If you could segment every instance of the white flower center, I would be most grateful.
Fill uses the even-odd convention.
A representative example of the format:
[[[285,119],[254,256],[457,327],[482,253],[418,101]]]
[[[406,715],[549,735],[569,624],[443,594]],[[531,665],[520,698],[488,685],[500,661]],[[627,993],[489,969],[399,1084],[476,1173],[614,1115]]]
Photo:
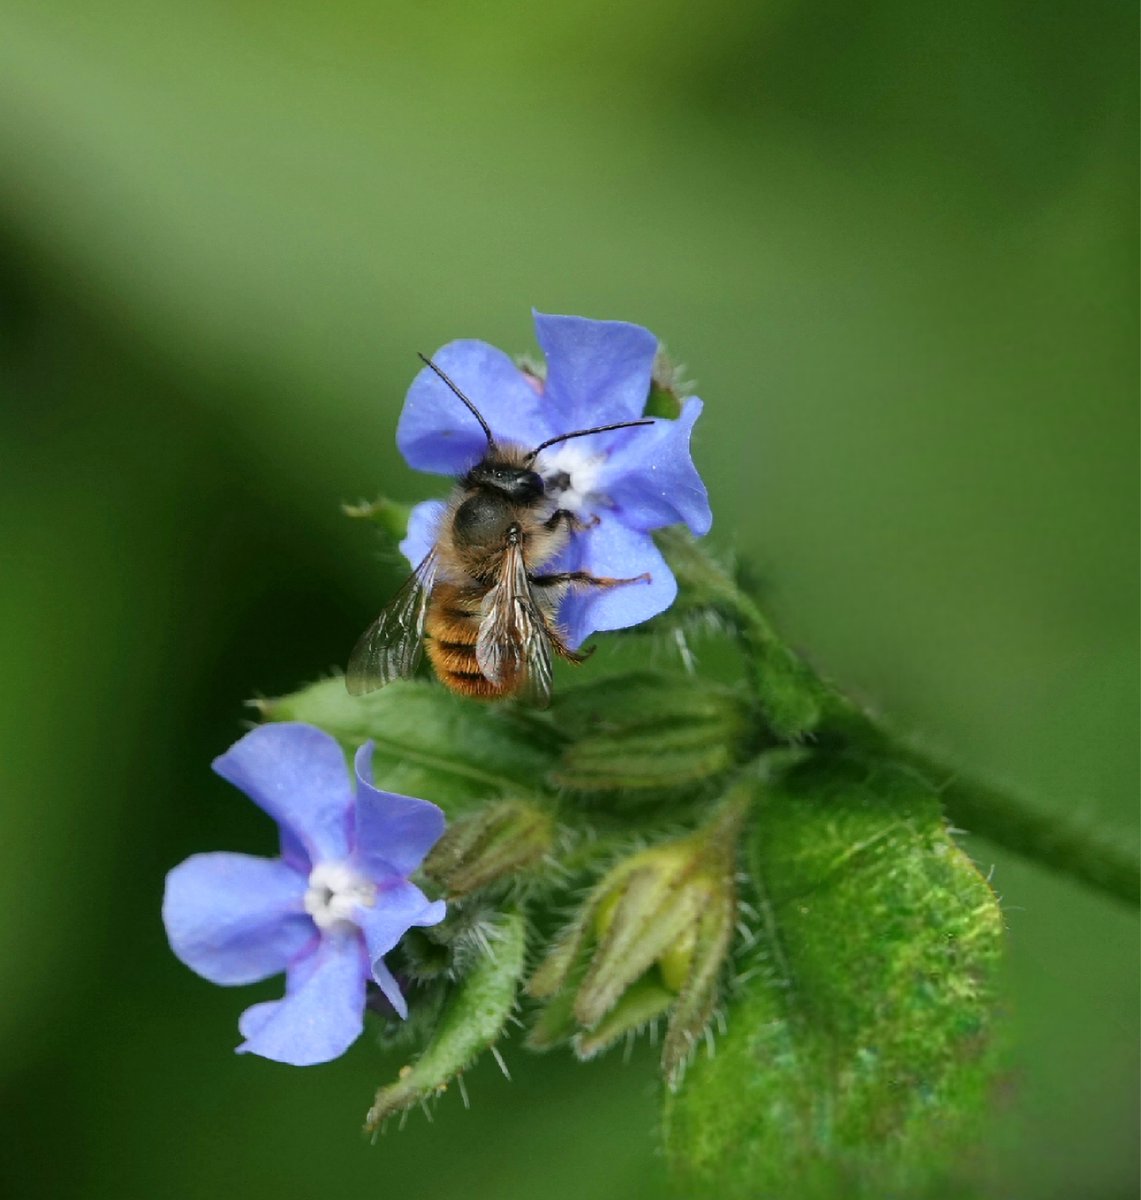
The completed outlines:
[[[356,925],[354,914],[356,906],[372,907],[376,900],[376,886],[345,863],[319,863],[310,874],[303,907],[322,931]]]
[[[586,447],[573,443],[568,443],[543,452],[537,469],[544,479],[547,494],[555,501],[558,507],[567,509],[580,516],[605,504],[605,498],[598,489],[602,466],[608,456],[604,453],[592,452]]]

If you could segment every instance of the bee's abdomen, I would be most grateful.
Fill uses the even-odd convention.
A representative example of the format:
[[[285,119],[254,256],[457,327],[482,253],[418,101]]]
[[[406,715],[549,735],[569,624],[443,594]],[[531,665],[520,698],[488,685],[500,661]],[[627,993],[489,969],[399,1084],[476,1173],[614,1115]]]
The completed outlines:
[[[436,673],[443,683],[457,693],[478,698],[496,698],[507,694],[506,689],[486,678],[479,667],[475,650],[480,622],[480,592],[440,583],[433,591],[425,623],[426,651]]]

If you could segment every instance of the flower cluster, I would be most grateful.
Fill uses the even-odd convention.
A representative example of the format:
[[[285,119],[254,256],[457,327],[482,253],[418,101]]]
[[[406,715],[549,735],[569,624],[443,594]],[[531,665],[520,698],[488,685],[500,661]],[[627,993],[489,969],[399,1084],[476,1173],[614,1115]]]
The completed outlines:
[[[677,592],[675,579],[650,536],[654,529],[684,522],[696,536],[708,532],[712,519],[706,491],[692,461],[688,443],[703,406],[700,398],[688,397],[676,419],[654,418],[651,425],[617,430],[559,443],[540,453],[535,466],[556,506],[573,512],[587,527],[576,535],[552,571],[586,571],[593,575],[626,578],[649,574],[649,586],[570,592],[558,615],[573,648],[594,632],[634,626],[667,609]],[[535,313],[536,336],[546,360],[545,378],[519,367],[507,354],[480,340],[455,340],[438,350],[432,359],[478,407],[497,441],[532,448],[563,433],[643,418],[650,395],[659,341],[647,330],[634,324]],[[475,419],[434,372],[425,367],[412,382],[397,429],[397,445],[412,468],[458,477],[486,452],[486,438]],[[430,551],[444,504],[430,500],[414,508],[402,551],[414,567]]]
[[[243,1013],[238,1024],[244,1041],[237,1049],[289,1064],[306,1065],[330,1060],[342,1054],[362,1031],[367,985],[371,979],[402,1018],[407,1012],[404,996],[383,960],[410,927],[436,925],[445,915],[444,901],[431,902],[408,878],[442,834],[445,822],[441,809],[425,801],[378,790],[370,781],[370,743],[356,752],[354,789],[341,748],[332,736],[307,724],[282,723],[259,726],[214,761],[214,769],[262,808],[280,826],[281,856],[273,859],[224,852],[193,855],[168,874],[162,914],[172,949],[180,960],[209,981],[226,985],[247,984],[285,971],[287,992],[282,1000],[256,1004]]]
[[[434,804],[374,788],[370,776],[371,742],[356,751],[354,784],[338,740],[309,724],[280,722],[255,728],[213,763],[215,770],[247,795],[280,826],[280,857],[268,859],[233,853],[196,854],[168,873],[162,916],[173,951],[181,961],[208,980],[230,986],[286,973],[285,998],[251,1006],[240,1017],[241,1051],[299,1066],[340,1056],[362,1031],[368,988],[377,987],[398,1015],[408,1015],[401,987],[384,960],[410,928],[443,921],[446,904],[431,900],[409,879],[444,832],[444,815]],[[678,585],[651,537],[652,531],[681,521],[697,536],[709,530],[711,516],[706,492],[690,458],[689,441],[703,404],[695,397],[679,400],[673,418],[645,417],[655,381],[657,338],[636,324],[535,314],[536,333],[547,362],[545,372],[517,366],[506,354],[478,340],[452,341],[433,360],[478,406],[498,446],[517,444],[531,450],[553,440],[533,464],[554,504],[579,518],[566,550],[543,569],[621,578],[649,577],[647,586],[571,591],[557,614],[572,648],[594,632],[636,625],[669,607]],[[543,811],[501,805],[456,828],[436,866],[454,898],[543,855],[551,841],[551,820]],[[397,431],[397,444],[412,467],[458,477],[489,451],[479,423],[435,372],[425,367],[411,385]],[[413,510],[402,549],[414,566],[430,551],[444,505],[430,501]],[[523,832],[508,845],[503,829]],[[581,430],[590,436],[559,440]]]

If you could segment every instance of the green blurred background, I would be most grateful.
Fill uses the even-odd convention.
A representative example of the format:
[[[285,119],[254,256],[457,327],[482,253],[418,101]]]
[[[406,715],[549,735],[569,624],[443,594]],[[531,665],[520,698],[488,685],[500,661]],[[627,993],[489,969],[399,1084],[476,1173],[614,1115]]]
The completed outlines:
[[[758,565],[778,624],[832,676],[971,770],[1137,838],[1136,13],[1109,2],[606,3],[431,3],[9,0],[0,1],[0,592],[2,879],[0,911],[0,1050],[4,1095],[0,1189],[9,1197],[623,1197],[664,1193],[651,1057],[583,1066],[506,1047],[513,1083],[485,1064],[470,1076],[471,1113],[449,1094],[431,1126],[418,1114],[372,1149],[357,1134],[373,1086],[392,1068],[362,1043],[337,1064],[300,1071],[233,1055],[238,1011],[279,988],[214,989],[167,952],[157,914],[164,870],[197,849],[271,850],[269,824],[207,769],[240,731],[245,697],[284,691],[337,665],[397,578],[367,530],[340,517],[339,502],[384,492],[417,499],[438,489],[397,460],[391,434],[418,351],[463,335],[530,350],[530,307],[642,322],[668,341],[708,402],[695,447],[715,504],[714,543]],[[977,842],[971,846],[1004,897],[1010,933],[1011,1064],[979,1171],[993,1197],[1125,1197],[1137,1194],[1137,921],[1134,913]]]

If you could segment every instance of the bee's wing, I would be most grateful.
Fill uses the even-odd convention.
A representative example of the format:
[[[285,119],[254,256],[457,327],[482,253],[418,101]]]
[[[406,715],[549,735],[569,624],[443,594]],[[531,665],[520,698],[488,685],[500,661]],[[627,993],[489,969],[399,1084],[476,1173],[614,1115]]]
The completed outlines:
[[[347,691],[353,695],[363,695],[399,678],[412,675],[422,656],[424,629],[429,601],[437,567],[437,558],[434,548],[421,562],[389,603],[360,638],[350,656],[345,676]]]
[[[550,700],[552,680],[551,640],[546,620],[533,594],[521,546],[509,545],[506,550],[498,581],[483,600],[481,620],[476,643],[476,659],[482,673],[494,683],[519,693],[523,699],[540,707],[546,707]]]

